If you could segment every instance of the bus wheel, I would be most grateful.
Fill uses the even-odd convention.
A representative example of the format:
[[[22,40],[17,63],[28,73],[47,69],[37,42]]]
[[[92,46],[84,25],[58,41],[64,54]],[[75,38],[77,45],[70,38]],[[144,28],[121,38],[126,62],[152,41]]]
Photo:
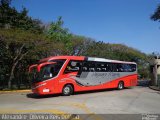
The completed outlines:
[[[124,89],[124,84],[121,80],[118,84],[118,89],[120,90]]]
[[[67,85],[63,87],[62,93],[64,96],[68,96],[72,94],[73,92],[73,87],[71,85]]]

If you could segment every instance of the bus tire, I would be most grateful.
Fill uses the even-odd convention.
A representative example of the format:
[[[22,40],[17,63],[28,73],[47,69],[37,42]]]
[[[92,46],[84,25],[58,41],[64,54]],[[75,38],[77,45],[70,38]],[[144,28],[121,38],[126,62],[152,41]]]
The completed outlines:
[[[63,87],[63,88],[62,92],[63,96],[68,96],[72,94],[73,93],[73,89],[72,85],[68,85],[70,84],[66,85]]]
[[[121,80],[118,84],[118,88],[117,86],[118,90],[120,90],[124,89],[124,82],[122,81]]]

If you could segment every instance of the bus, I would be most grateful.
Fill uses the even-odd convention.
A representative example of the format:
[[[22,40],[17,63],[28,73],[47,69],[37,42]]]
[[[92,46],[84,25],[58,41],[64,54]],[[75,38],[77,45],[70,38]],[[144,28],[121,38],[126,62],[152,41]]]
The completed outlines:
[[[38,94],[38,95],[55,94],[60,93],[64,95],[64,96],[68,96],[74,93],[74,92],[83,91],[97,90],[111,88],[116,88],[120,90],[121,90],[126,87],[130,87],[138,85],[137,84],[137,64],[134,62],[130,62],[100,58],[91,57],[79,56],[55,56],[51,57],[42,59],[36,64],[32,65],[29,68],[29,72],[32,80],[32,92]]]

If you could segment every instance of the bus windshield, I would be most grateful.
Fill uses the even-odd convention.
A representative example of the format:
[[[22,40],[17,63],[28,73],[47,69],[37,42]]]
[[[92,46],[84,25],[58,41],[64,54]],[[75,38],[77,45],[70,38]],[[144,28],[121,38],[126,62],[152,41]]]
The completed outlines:
[[[53,61],[56,63],[50,62],[54,64],[50,64],[42,65],[44,66],[40,67],[40,71],[36,70],[38,69],[33,69],[31,73],[32,84],[33,83],[37,82],[35,83],[40,82],[41,82],[52,78],[57,76],[61,68],[65,61],[63,60],[55,60],[57,61]],[[41,64],[37,65],[40,66],[41,66]]]

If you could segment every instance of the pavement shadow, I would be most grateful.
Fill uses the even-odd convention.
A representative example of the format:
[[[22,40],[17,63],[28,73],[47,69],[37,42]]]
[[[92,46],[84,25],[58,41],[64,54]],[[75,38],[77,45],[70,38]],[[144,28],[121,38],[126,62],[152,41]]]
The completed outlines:
[[[95,90],[87,91],[83,91],[74,93],[74,95],[85,94],[98,93],[104,92],[115,91],[119,91],[119,90],[115,88],[111,88],[107,89],[109,88],[105,89]],[[132,89],[130,88],[123,88],[126,89]]]
[[[103,89],[97,90],[85,91],[75,92],[73,95],[87,94],[98,93],[104,92],[115,91],[120,91],[118,89],[114,88],[110,88],[108,89]],[[25,96],[27,96],[27,98],[40,99],[48,98],[55,97],[59,97],[63,95],[61,94],[47,95],[41,95],[41,96],[34,93],[29,93]],[[126,89],[132,89],[132,87],[126,87],[128,88],[123,88]]]
[[[30,93],[26,94],[26,96],[27,98],[40,99],[48,98],[53,97],[57,97],[62,96],[60,94],[48,95],[38,95],[34,93]]]
[[[145,87],[149,87],[151,81],[147,80],[139,80],[137,86]]]
[[[54,97],[58,97],[62,96],[62,94],[58,94],[48,95],[40,95],[33,93],[30,93],[26,94],[27,99],[28,98],[39,99],[49,98]],[[86,91],[76,92],[72,95],[86,94],[96,93],[100,92],[113,91],[118,89],[104,89],[102,90],[98,90]],[[130,88],[126,88],[124,89],[128,89]]]

